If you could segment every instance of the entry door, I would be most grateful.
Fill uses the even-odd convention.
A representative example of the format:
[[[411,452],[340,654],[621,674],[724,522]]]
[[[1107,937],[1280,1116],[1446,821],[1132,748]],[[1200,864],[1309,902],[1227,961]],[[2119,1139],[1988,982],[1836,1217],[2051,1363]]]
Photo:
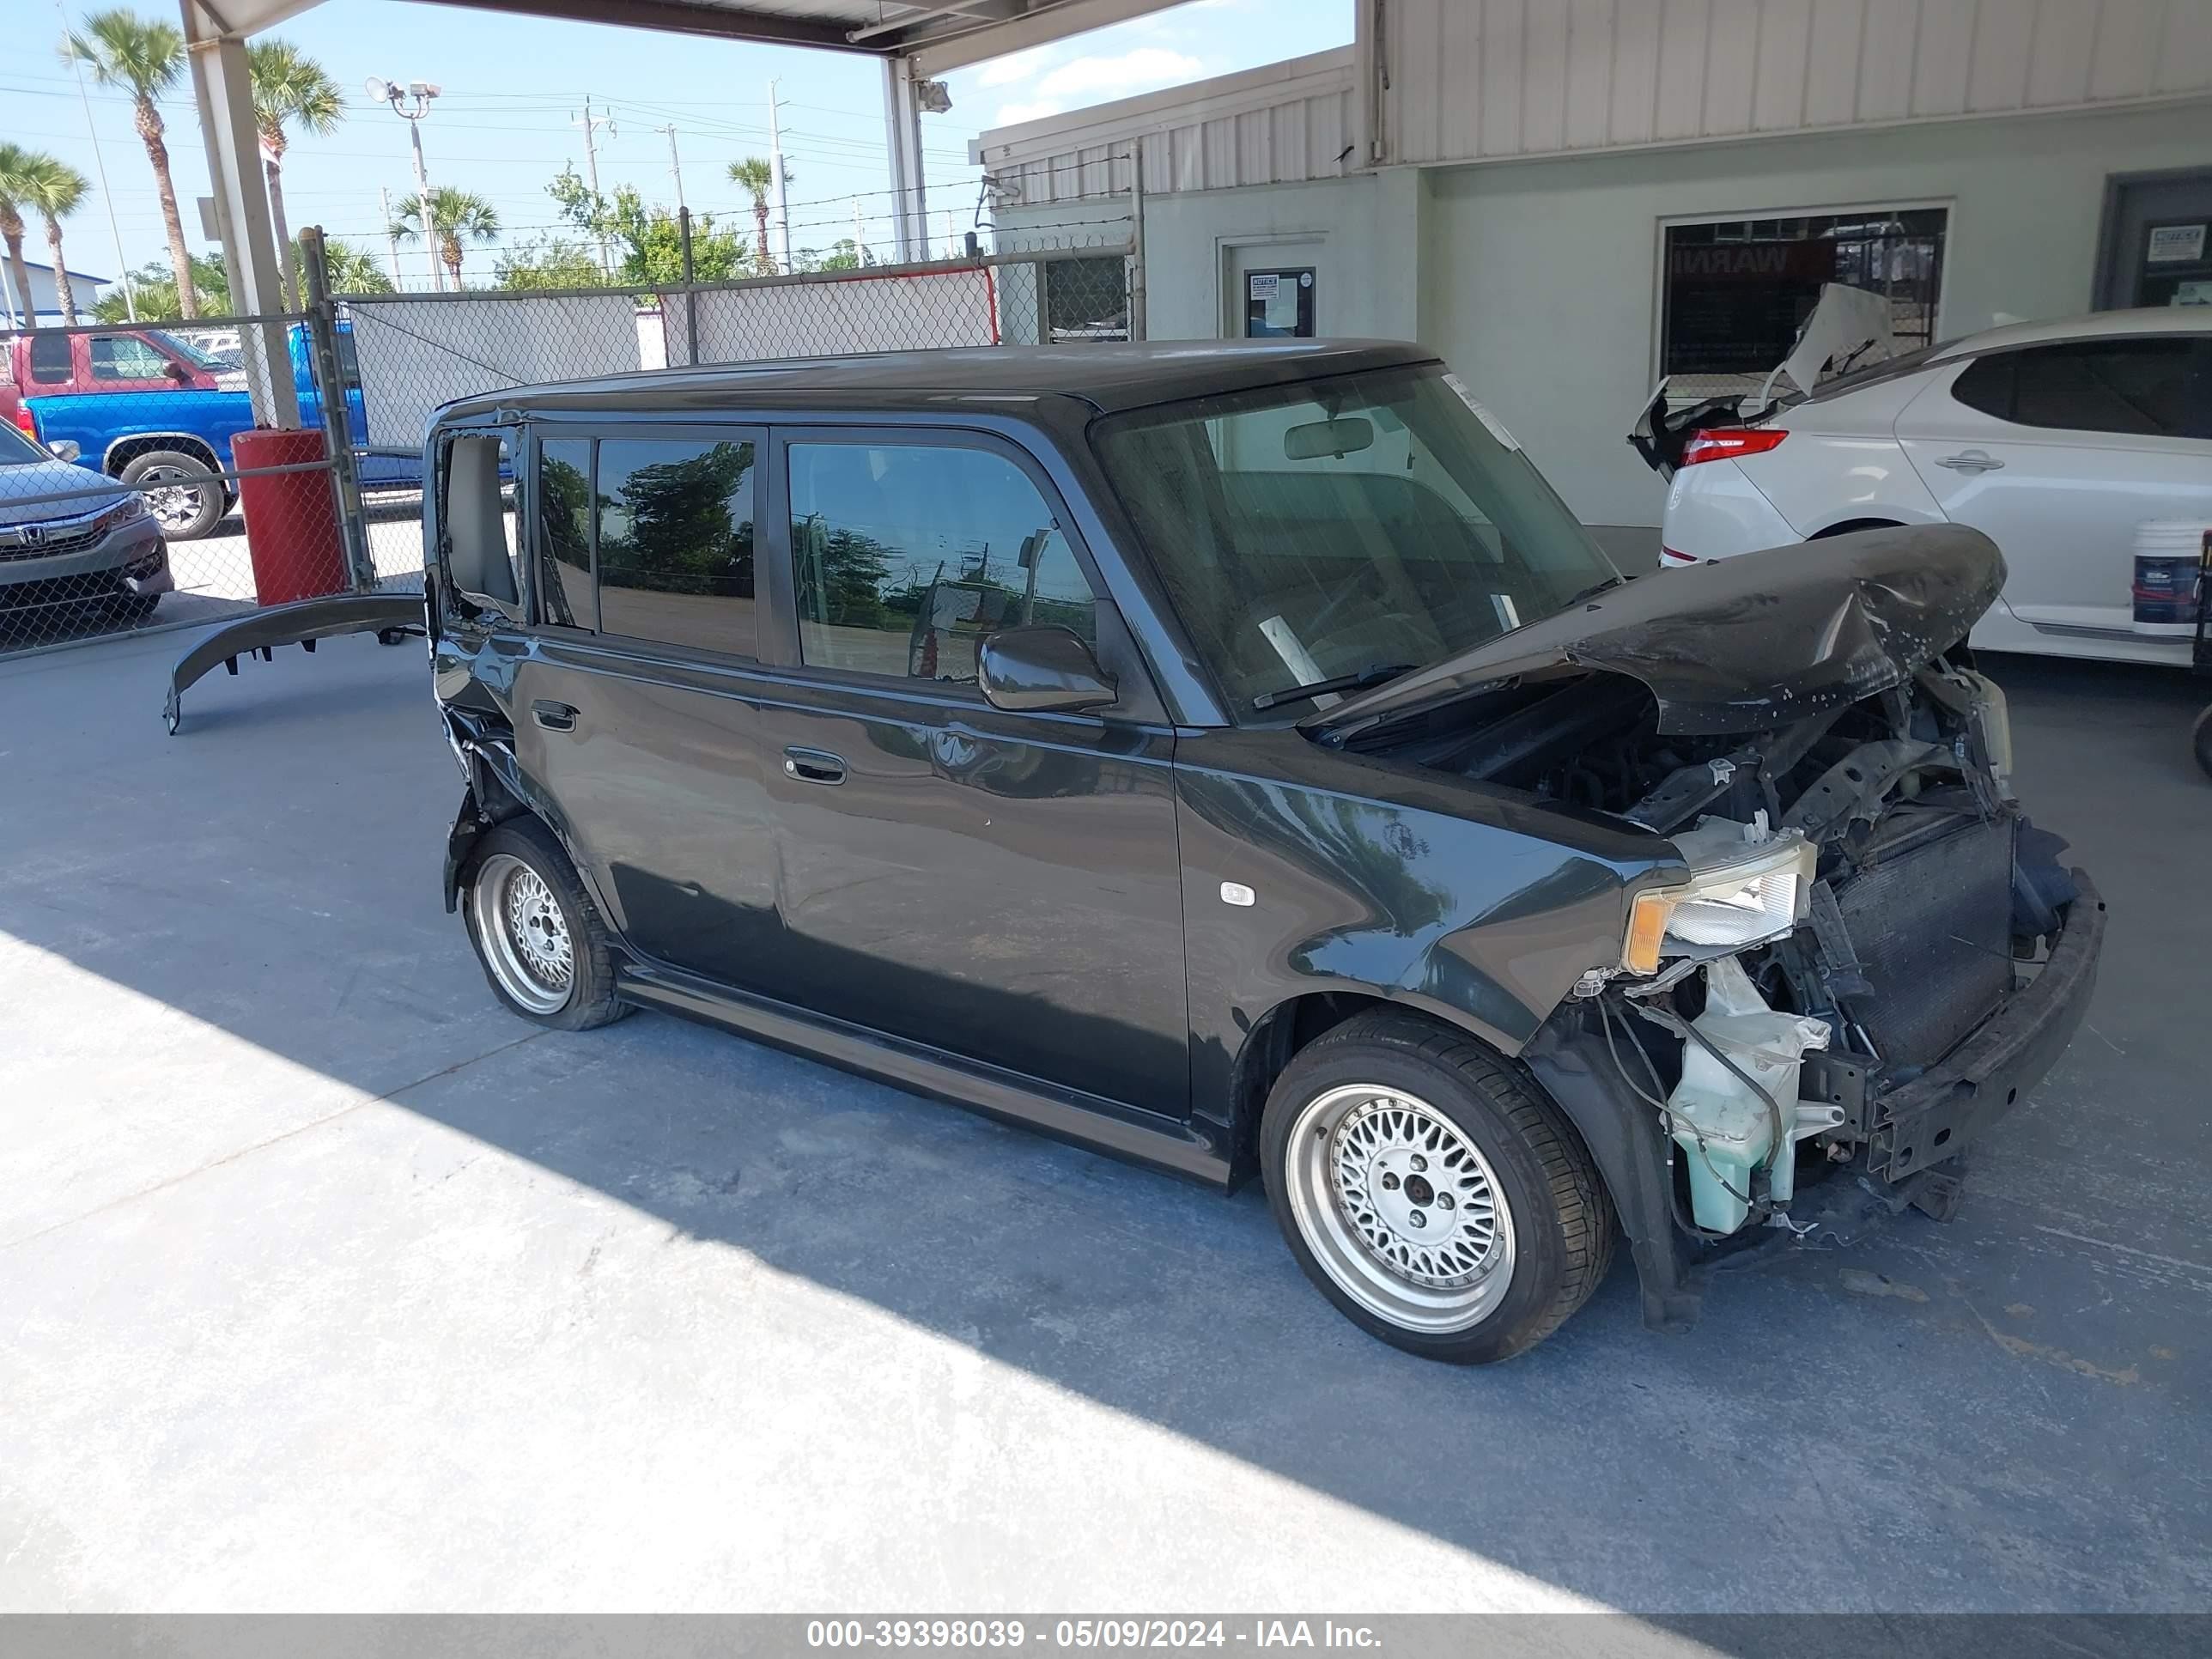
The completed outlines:
[[[2212,307],[2212,169],[2120,182],[2114,185],[2099,276],[2099,306],[2104,309],[2189,305]]]
[[[1261,340],[1325,337],[1329,331],[1334,295],[1325,276],[1325,243],[1316,240],[1236,245],[1224,251],[1223,336],[1236,340]],[[1224,471],[1250,471],[1282,465],[1281,432],[1308,416],[1287,410],[1273,422],[1246,418],[1214,423],[1218,460]]]
[[[1914,468],[1952,520],[1981,530],[1996,542],[2008,564],[2005,604],[2020,621],[2047,633],[2132,636],[2133,543],[2139,521],[2179,518],[2212,522],[2212,331],[2053,343],[1987,356],[1934,381],[1906,406],[1896,433]]]
[[[620,933],[646,955],[743,988],[768,991],[775,984],[781,931],[775,908],[776,849],[763,776],[752,543],[760,432],[732,428],[628,428],[615,435],[541,435],[529,497],[534,522],[533,640],[514,665],[512,707],[519,761],[551,799]]]
[[[977,641],[1000,625],[1057,623],[1095,641],[1098,604],[1066,532],[1067,517],[1039,471],[1016,451],[979,435],[822,433],[781,441],[790,549],[778,562],[790,673],[763,712],[781,848],[781,996],[869,1029],[1177,1119],[1188,1108],[1188,1043],[1180,881],[1169,727],[1103,714],[1008,714],[989,708],[975,685]]]

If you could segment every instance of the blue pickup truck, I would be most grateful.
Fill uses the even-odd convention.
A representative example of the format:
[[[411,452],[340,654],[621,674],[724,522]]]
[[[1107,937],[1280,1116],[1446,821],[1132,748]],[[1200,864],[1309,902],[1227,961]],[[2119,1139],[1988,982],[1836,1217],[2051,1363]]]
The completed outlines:
[[[169,331],[150,328],[70,333],[47,330],[15,336],[0,362],[0,416],[41,445],[75,442],[86,465],[143,490],[167,539],[190,539],[210,533],[235,501],[235,484],[219,477],[233,469],[231,439],[255,424],[243,372],[212,358]],[[304,325],[289,328],[288,353],[303,425],[318,428],[323,416]],[[367,456],[361,462],[362,483],[384,489],[419,485],[421,464],[413,457]],[[342,323],[337,340],[350,429],[357,444],[368,427],[351,333]]]

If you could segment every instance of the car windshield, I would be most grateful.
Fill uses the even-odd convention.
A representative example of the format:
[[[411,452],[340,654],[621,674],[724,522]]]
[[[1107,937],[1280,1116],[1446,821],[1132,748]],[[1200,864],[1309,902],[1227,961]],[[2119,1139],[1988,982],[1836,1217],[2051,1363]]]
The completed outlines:
[[[1460,653],[1564,610],[1620,575],[1496,420],[1437,366],[1353,374],[1132,411],[1100,423],[1097,448],[1197,649],[1240,717],[1288,705],[1297,715],[1311,712],[1297,693],[1336,681],[1344,691]]]
[[[0,421],[0,465],[22,465],[53,460],[53,456],[25,436],[12,425]]]

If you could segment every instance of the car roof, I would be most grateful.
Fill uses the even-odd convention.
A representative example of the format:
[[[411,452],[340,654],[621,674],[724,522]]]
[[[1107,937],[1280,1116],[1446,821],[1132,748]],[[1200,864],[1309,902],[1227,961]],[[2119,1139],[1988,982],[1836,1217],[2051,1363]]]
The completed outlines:
[[[1351,340],[1200,341],[962,348],[811,357],[635,372],[477,394],[445,405],[440,418],[465,418],[515,410],[634,411],[659,405],[695,411],[724,406],[867,406],[901,410],[941,407],[944,399],[964,395],[1020,399],[1066,396],[1109,411],[1254,389],[1329,375],[1433,362],[1433,354],[1401,341]]]
[[[2009,324],[1954,340],[1940,346],[1927,361],[1933,362],[1949,362],[1956,357],[2033,344],[2081,339],[2177,333],[2212,333],[2212,308],[2170,306],[2096,313],[2057,319]]]

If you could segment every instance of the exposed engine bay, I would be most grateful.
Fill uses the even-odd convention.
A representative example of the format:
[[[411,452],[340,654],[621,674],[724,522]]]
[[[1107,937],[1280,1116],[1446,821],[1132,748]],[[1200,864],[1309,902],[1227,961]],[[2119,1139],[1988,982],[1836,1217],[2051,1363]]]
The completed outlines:
[[[2030,976],[2075,890],[2056,837],[2032,827],[2014,801],[2003,693],[1954,648],[1880,693],[1747,733],[1668,734],[1653,690],[1634,677],[1603,671],[1528,676],[1394,723],[1358,746],[1521,792],[1565,811],[1621,818],[1668,838],[1691,871],[1687,883],[1638,896],[1620,963],[1587,975],[1577,994],[1596,1007],[1613,1060],[1631,1089],[1660,1114],[1677,1154],[1676,1217],[1685,1231],[1709,1241],[1765,1221],[1787,1225],[1803,1176],[1848,1165],[1889,1183],[1952,1156],[1884,1138],[1883,1097],[1942,1060]]]

